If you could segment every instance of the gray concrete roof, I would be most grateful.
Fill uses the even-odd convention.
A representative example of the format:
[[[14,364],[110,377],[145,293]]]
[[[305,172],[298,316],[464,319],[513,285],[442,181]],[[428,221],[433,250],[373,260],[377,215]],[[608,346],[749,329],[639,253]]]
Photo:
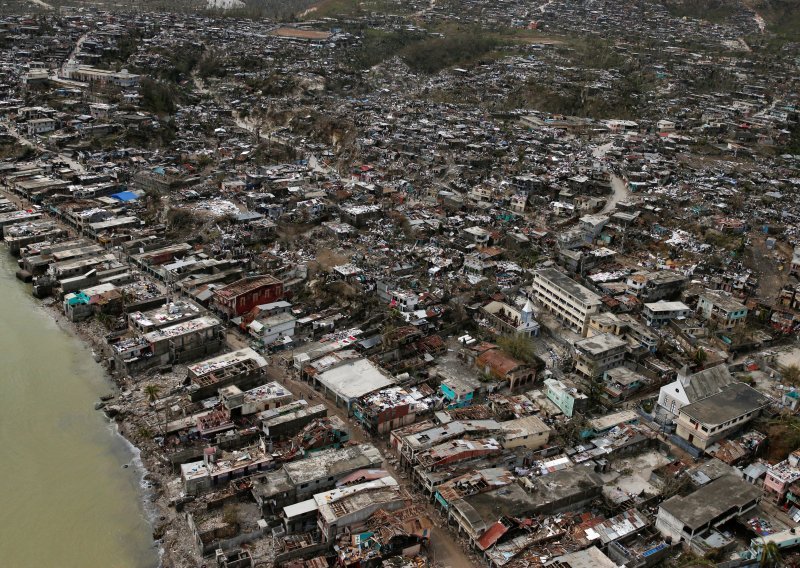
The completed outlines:
[[[707,397],[699,401],[683,407],[680,411],[702,424],[718,425],[758,409],[766,405],[769,400],[759,392],[746,384],[737,382],[730,385],[717,394]]]
[[[733,475],[725,475],[706,485],[688,496],[674,496],[661,504],[662,508],[691,529],[696,529],[714,520],[733,508],[741,507],[760,497],[762,493],[760,489],[744,481]]]

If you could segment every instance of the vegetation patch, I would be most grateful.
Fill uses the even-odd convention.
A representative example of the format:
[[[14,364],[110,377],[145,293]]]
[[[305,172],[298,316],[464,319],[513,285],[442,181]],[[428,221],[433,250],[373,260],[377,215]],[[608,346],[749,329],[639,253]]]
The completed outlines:
[[[706,0],[699,2],[696,0],[665,0],[664,5],[671,16],[678,18],[684,17],[708,21],[714,23],[719,23],[728,19],[739,11],[737,4],[728,0]]]

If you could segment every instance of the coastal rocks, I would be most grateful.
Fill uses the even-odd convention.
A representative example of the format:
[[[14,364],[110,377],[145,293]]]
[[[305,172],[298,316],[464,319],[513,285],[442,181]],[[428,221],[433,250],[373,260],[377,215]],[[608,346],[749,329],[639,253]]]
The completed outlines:
[[[120,419],[122,416],[123,410],[121,406],[117,405],[109,405],[104,408],[104,411],[107,417],[111,419]]]

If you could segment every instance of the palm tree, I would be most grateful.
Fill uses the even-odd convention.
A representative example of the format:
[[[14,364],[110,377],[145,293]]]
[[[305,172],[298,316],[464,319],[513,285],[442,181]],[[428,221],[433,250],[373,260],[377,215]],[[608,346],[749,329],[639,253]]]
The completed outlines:
[[[759,566],[764,567],[775,567],[780,565],[781,557],[779,546],[774,542],[766,542],[763,547]]]
[[[147,397],[150,403],[153,404],[157,399],[161,389],[161,387],[157,385],[153,384],[148,384],[150,385],[145,386],[143,390],[144,393]]]
[[[707,359],[708,355],[704,349],[700,346],[695,352],[693,356],[694,362],[701,366]]]

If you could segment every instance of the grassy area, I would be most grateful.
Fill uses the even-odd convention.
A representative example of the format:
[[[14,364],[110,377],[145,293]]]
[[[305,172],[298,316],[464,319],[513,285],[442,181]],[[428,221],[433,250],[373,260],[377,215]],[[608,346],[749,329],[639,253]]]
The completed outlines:
[[[301,19],[336,18],[354,18],[372,13],[378,13],[404,15],[411,13],[403,3],[397,0],[323,0],[297,14]]]
[[[490,57],[493,52],[508,44],[494,35],[478,35],[466,30],[462,32],[442,37],[431,37],[407,46],[401,52],[402,59],[411,69],[417,72],[432,74],[449,67],[470,66],[482,59]]]
[[[764,18],[768,31],[777,35],[779,39],[795,41],[800,41],[800,3],[796,0],[750,0],[745,3]]]
[[[431,34],[404,30],[396,31],[387,31],[372,29],[365,29],[362,46],[349,55],[350,64],[356,69],[367,69],[393,57],[400,57],[414,72],[432,74],[447,68],[461,66],[468,67],[480,61],[495,57],[505,48],[511,46],[511,42],[494,33],[478,29],[449,27],[445,33],[437,31]]]
[[[669,13],[674,17],[679,18],[685,17],[690,18],[704,20],[714,23],[720,23],[726,20],[739,11],[739,4],[733,0],[664,0],[664,5]]]

